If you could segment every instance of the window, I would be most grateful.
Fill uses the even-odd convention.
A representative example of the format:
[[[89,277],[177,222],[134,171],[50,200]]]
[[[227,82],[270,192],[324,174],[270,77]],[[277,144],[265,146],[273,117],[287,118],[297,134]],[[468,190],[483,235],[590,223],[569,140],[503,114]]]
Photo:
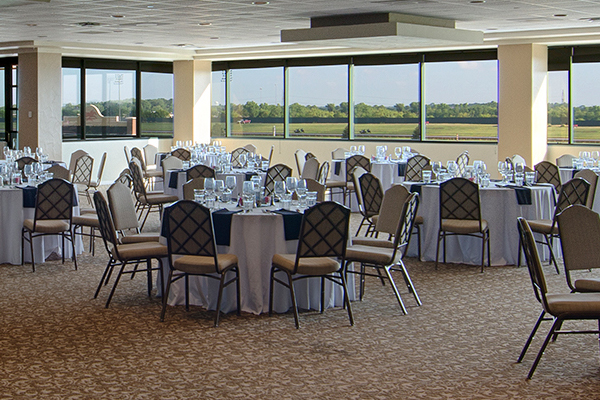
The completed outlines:
[[[572,66],[572,100],[571,105],[573,108],[573,143],[600,143],[600,82],[592,78],[596,76],[600,73],[600,63],[574,63]]]
[[[569,139],[569,125],[568,82],[569,76],[568,71],[548,71],[548,118],[547,141],[550,143],[568,143]]]
[[[6,134],[6,113],[5,90],[6,86],[5,82],[6,78],[6,68],[1,66],[0,67],[0,140],[5,140]]]
[[[76,139],[81,137],[81,87],[81,70],[78,68],[62,68],[62,126],[63,138]]]
[[[497,60],[477,61],[439,62],[425,63],[425,96],[424,101],[426,105],[426,125],[424,131],[424,138],[431,140],[458,140],[481,141],[496,141],[498,136],[497,100],[498,96],[497,84],[498,80]]]
[[[404,65],[390,65],[358,66],[354,67],[353,89],[354,93],[354,138],[401,139],[405,140],[419,139],[419,118],[420,114],[419,91],[419,64],[406,64]]]
[[[225,137],[227,132],[226,129],[226,102],[225,87],[227,73],[224,71],[212,71],[211,115],[211,137]]]
[[[337,138],[348,137],[349,130],[348,121],[348,65],[331,65],[329,66],[289,67],[289,137],[304,137]]]
[[[284,86],[283,67],[274,67],[272,68],[240,69],[231,70],[231,77],[230,81],[231,87],[231,112],[230,123],[232,136],[242,136],[248,134],[255,136],[283,136],[284,128],[283,87]]]
[[[140,103],[141,110],[140,120],[141,124],[140,135],[143,137],[172,137],[174,132],[173,95],[174,86],[172,73],[141,72],[141,93],[142,97]]]

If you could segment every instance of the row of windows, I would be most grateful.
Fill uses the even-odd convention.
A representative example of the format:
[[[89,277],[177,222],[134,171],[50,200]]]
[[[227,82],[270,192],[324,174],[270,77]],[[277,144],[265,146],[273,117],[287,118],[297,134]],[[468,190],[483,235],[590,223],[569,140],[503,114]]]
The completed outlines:
[[[173,99],[174,81],[171,63],[120,62],[107,60],[63,59],[62,78],[62,130],[64,139],[93,139],[117,137],[173,137]]]

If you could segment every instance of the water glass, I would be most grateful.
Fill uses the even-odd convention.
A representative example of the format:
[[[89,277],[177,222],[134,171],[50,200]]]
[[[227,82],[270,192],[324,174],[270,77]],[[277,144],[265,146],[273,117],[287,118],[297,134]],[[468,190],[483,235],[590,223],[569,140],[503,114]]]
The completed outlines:
[[[282,201],[281,199],[282,204],[282,208],[286,210],[290,210],[291,208],[291,201],[292,195],[289,193],[284,193],[282,196]]]
[[[535,179],[536,173],[534,172],[525,172],[525,184],[528,185],[532,185],[535,183]]]
[[[317,192],[315,191],[311,191],[306,193],[306,206],[310,208],[311,207],[317,204]]]
[[[490,174],[486,173],[481,175],[481,179],[480,186],[483,188],[485,188],[489,187],[490,183]]]
[[[207,208],[211,209],[211,210],[215,208],[216,202],[216,195],[212,192],[209,192],[205,193],[205,204]]]
[[[242,206],[244,210],[249,211],[254,207],[255,198],[254,194],[250,193],[244,193],[242,197]]]
[[[432,171],[428,170],[423,170],[422,172],[423,182],[426,183],[431,183],[432,173]]]
[[[194,189],[194,201],[200,204],[204,204],[205,198],[205,190],[203,189]]]
[[[263,171],[267,171],[269,168],[269,161],[262,161],[262,165],[261,168]]]
[[[190,168],[190,161],[183,161],[182,163],[182,167],[185,171],[186,170]]]
[[[520,173],[515,173],[515,184],[518,186],[523,186],[524,180],[524,173],[522,172],[518,172]]]

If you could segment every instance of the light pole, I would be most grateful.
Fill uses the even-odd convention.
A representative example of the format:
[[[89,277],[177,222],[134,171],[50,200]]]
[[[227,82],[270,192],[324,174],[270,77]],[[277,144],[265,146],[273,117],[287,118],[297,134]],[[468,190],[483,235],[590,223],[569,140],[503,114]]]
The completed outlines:
[[[118,85],[118,112],[119,122],[121,119],[121,86],[123,83],[123,74],[115,74],[115,79],[113,84]]]

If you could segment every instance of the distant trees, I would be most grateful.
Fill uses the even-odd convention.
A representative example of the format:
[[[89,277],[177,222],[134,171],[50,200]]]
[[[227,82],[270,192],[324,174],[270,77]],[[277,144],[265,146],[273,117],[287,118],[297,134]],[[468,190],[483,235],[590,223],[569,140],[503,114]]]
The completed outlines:
[[[171,118],[173,113],[173,99],[157,98],[159,99],[145,99],[140,101],[141,107],[141,117],[143,121],[150,122],[157,119]],[[135,102],[131,99],[125,99],[120,102],[114,101],[94,102],[89,104],[94,104],[104,116],[113,116],[120,115],[124,117],[131,116],[135,116]],[[81,112],[79,104],[73,104],[69,103],[62,106],[62,110],[63,116],[78,116]],[[0,108],[0,112],[4,112],[4,108]]]

